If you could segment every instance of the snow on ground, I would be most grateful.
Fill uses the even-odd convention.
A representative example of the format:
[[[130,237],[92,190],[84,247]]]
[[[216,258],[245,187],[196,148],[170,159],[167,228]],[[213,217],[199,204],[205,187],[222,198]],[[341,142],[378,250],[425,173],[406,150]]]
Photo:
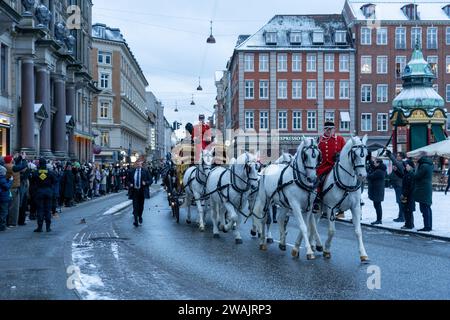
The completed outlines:
[[[433,231],[428,234],[450,238],[450,193],[446,197],[443,192],[433,192],[433,204],[431,208],[433,213]],[[398,206],[396,202],[395,193],[393,189],[385,189],[385,199],[382,204],[383,212],[383,227],[395,229],[400,229],[405,223],[396,223],[392,221],[398,217]],[[362,223],[369,224],[376,220],[376,212],[373,206],[373,202],[368,199],[367,189],[365,189],[363,196],[363,201],[365,202],[362,213]],[[414,232],[424,227],[423,222],[423,218],[419,208],[418,202],[416,205],[416,211],[414,214],[414,221],[415,227]],[[346,220],[351,220],[351,212],[346,212]]]

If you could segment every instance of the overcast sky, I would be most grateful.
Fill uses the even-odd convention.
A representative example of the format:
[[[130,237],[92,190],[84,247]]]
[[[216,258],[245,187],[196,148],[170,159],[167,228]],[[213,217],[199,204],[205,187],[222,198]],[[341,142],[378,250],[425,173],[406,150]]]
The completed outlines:
[[[130,0],[124,1],[94,0],[93,23],[103,23],[120,29],[139,62],[149,83],[149,88],[164,105],[166,117],[170,123],[177,120],[185,125],[187,121],[196,122],[200,112],[208,116],[212,114],[216,95],[214,80],[215,71],[224,70],[227,62],[232,54],[239,34],[254,34],[276,14],[314,14],[341,13],[345,0],[174,0]],[[209,35],[210,20],[213,20],[213,34],[216,39],[216,44],[207,44],[206,40]],[[200,76],[203,89],[201,92],[196,90]],[[190,105],[192,95],[194,93],[195,107]],[[177,103],[180,113],[173,112]]]

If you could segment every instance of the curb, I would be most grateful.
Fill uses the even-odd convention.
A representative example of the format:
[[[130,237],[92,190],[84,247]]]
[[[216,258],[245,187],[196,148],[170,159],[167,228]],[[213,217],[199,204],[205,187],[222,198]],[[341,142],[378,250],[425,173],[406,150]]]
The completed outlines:
[[[132,206],[133,204],[132,200],[128,200],[124,202],[111,208],[107,211],[102,214],[103,216],[114,215]],[[150,192],[150,199],[152,198],[163,190],[162,187],[161,189],[155,190],[152,192]]]
[[[362,226],[370,228],[382,230],[387,231],[394,233],[401,234],[412,235],[418,237],[430,238],[447,242],[450,242],[450,238],[448,237],[440,236],[427,233],[422,233],[414,231],[405,230],[397,229],[381,226],[375,226],[365,223],[361,223]],[[347,220],[339,219],[335,222],[340,222],[348,224],[353,224],[351,220]]]

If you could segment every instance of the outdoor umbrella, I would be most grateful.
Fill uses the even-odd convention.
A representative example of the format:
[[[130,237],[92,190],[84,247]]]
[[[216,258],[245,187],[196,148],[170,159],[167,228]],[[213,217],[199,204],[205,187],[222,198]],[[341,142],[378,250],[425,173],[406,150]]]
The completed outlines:
[[[415,157],[419,156],[421,152],[426,152],[427,156],[433,157],[435,156],[447,158],[450,158],[450,139],[448,139],[434,144],[432,144],[424,147],[410,152],[406,155],[409,157],[415,158]]]

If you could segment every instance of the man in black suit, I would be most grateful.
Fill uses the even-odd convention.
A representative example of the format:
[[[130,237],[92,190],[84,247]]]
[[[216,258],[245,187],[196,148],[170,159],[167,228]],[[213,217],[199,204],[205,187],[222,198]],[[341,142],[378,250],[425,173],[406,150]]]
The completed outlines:
[[[142,161],[138,160],[134,169],[129,172],[128,179],[130,197],[133,201],[134,226],[137,227],[144,222],[142,218],[144,208],[145,196],[145,190],[149,187],[151,183],[151,179],[147,169],[142,168]]]

